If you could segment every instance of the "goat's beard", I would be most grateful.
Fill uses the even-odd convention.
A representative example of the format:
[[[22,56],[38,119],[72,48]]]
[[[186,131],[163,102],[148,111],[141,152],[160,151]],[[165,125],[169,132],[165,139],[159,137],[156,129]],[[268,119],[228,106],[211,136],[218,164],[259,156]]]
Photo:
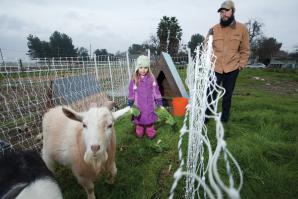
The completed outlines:
[[[220,18],[220,25],[224,27],[226,27],[230,25],[235,19],[234,14],[231,14],[233,15],[226,20],[222,20],[224,19]]]
[[[84,157],[84,161],[88,164],[94,167],[94,168],[96,172],[96,173],[100,171],[101,167],[101,165],[107,161],[108,157],[108,155],[106,151],[105,151],[101,153],[96,156],[92,155],[94,154],[92,153],[85,152]]]

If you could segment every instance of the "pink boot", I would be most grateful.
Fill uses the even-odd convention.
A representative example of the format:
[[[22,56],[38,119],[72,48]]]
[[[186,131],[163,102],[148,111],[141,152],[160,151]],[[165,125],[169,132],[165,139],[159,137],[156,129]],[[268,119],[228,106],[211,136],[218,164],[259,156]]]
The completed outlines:
[[[144,133],[144,129],[143,126],[137,125],[136,124],[136,128],[135,133],[138,138],[139,138],[143,137]]]
[[[146,133],[149,139],[154,139],[156,135],[156,132],[154,128],[154,125],[150,125],[152,126],[147,126],[146,131]]]

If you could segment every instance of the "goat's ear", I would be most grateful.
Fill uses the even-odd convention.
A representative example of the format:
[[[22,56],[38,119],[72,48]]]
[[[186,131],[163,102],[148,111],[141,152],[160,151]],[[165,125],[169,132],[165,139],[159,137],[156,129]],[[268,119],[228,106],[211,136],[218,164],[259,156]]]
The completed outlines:
[[[109,110],[112,110],[114,106],[115,108],[116,104],[116,103],[112,101],[107,101],[105,105],[106,106],[107,106]]]
[[[130,110],[130,107],[128,106],[124,108],[112,113],[115,120],[116,120]]]
[[[83,116],[75,111],[71,109],[66,107],[62,107],[62,110],[65,116],[73,120],[75,120],[81,122],[83,121]]]

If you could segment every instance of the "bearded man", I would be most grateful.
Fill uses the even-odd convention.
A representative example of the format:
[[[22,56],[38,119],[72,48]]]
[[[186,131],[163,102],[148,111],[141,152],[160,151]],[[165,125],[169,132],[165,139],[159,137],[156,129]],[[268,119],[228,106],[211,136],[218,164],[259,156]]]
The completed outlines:
[[[206,39],[209,35],[213,35],[213,42],[212,44],[214,53],[216,57],[215,66],[215,71],[217,79],[217,84],[222,85],[225,89],[225,93],[223,97],[222,104],[222,109],[221,122],[228,122],[230,116],[230,112],[232,97],[237,77],[240,70],[244,69],[247,64],[250,49],[249,48],[249,34],[247,29],[245,25],[236,21],[234,16],[235,10],[235,6],[233,1],[224,1],[218,11],[220,15],[220,23],[215,25],[210,29]],[[206,110],[206,114],[211,114],[210,110]],[[211,98],[207,99],[210,103]]]

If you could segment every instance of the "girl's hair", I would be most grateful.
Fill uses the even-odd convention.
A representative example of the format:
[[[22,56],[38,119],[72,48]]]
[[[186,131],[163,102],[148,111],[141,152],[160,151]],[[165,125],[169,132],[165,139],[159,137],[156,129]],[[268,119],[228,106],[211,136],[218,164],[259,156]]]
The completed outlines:
[[[133,79],[136,86],[140,85],[139,84],[140,79],[140,75],[138,70],[138,68],[134,74],[133,73],[132,79]],[[149,76],[154,77],[153,73],[151,71],[149,67],[148,70],[147,75],[151,75]]]

